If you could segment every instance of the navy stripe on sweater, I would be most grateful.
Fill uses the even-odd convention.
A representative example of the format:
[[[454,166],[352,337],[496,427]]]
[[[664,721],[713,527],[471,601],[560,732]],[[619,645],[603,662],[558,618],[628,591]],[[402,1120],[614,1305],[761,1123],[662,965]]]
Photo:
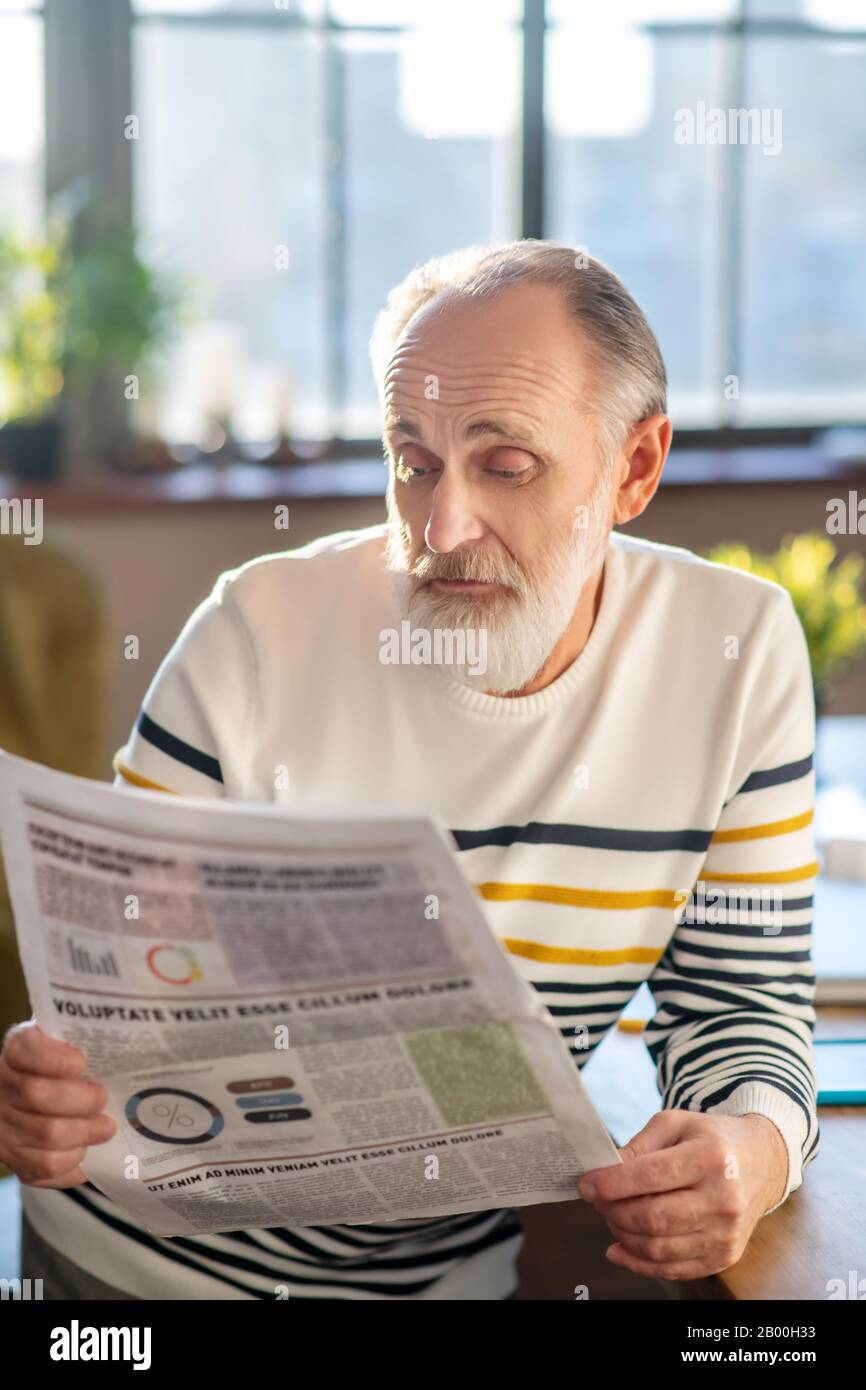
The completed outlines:
[[[162,752],[194,770],[220,783],[224,782],[219,760],[202,752],[174,735],[157,723],[142,711],[137,724],[138,731],[145,740]]]

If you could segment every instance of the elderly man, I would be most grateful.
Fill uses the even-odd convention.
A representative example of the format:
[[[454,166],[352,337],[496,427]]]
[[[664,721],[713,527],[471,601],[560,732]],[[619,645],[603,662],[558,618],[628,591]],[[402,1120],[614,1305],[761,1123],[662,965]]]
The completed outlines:
[[[612,529],[641,515],[656,492],[671,439],[663,361],[649,325],[621,282],[602,263],[550,242],[525,241],[459,252],[417,268],[391,293],[371,339],[389,470],[387,524],[259,558],[221,576],[158,670],[128,744],[116,757],[117,780],[188,795],[280,800],[278,768],[289,767],[292,806],[321,802],[426,809],[442,816],[515,968],[538,989],[582,1067],[644,980],[657,1005],[644,1037],[656,1066],[663,1108],[621,1151],[623,1163],[586,1176],[578,1187],[611,1227],[609,1259],[645,1276],[681,1280],[721,1271],[739,1258],[758,1219],[784,1201],[817,1151],[810,944],[814,714],[807,646],[788,594],[778,586]],[[25,1274],[53,1269],[60,1295],[160,1298],[270,1298],[287,1285],[291,1299],[497,1299],[513,1296],[521,1227],[513,1210],[378,1225],[273,1229],[181,1239],[150,1238],[83,1179],[82,1154],[111,1133],[100,1086],[84,1078],[81,1055],[24,1025],[7,1038],[1,1073],[0,1155],[25,1182]],[[383,638],[408,621],[413,631],[482,635],[471,660],[455,643],[448,665],[383,659]]]

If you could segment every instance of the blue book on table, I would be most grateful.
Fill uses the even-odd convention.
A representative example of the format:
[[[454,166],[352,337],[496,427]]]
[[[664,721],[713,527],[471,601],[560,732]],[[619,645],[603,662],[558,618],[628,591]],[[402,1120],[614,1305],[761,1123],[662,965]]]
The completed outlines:
[[[866,1038],[850,1039],[815,1039],[814,1044],[818,1085],[817,1105],[821,1106],[844,1105],[866,1105]]]

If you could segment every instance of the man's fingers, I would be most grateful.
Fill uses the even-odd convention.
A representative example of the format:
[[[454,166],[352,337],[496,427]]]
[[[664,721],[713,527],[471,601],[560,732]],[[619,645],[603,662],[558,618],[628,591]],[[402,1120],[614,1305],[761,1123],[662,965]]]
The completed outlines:
[[[622,1163],[593,1171],[589,1177],[595,1192],[587,1195],[587,1178],[580,1178],[577,1190],[591,1201],[616,1201],[645,1194],[676,1190],[697,1185],[706,1174],[706,1146],[698,1140],[690,1140],[638,1157],[625,1159]]]
[[[705,1228],[707,1214],[700,1189],[687,1188],[668,1193],[620,1199],[614,1202],[596,1201],[594,1205],[600,1215],[623,1231],[643,1235],[682,1235],[697,1232]]]
[[[673,1109],[656,1112],[642,1129],[625,1145],[618,1151],[625,1162],[673,1146],[682,1137],[684,1126],[689,1120],[688,1112]]]
[[[87,1077],[87,1059],[82,1051],[59,1039],[48,1037],[33,1020],[11,1028],[4,1037],[0,1065],[0,1122],[2,1126],[4,1159],[24,1186],[66,1188],[88,1182],[81,1166],[90,1145],[107,1142],[116,1132],[116,1123],[103,1113],[108,1099],[107,1087]]]
[[[25,1147],[20,1150],[17,1166],[15,1170],[20,1182],[25,1185],[56,1185],[61,1181],[66,1185],[72,1185],[72,1181],[87,1182],[86,1176],[75,1177],[81,1172],[80,1165],[85,1157],[86,1149],[81,1147],[65,1151],[47,1152]]]
[[[16,1026],[7,1033],[3,1047],[3,1059],[12,1070],[59,1078],[74,1078],[85,1074],[87,1063],[86,1058],[80,1050],[61,1040],[49,1037],[36,1024],[28,1022]]]
[[[71,1118],[55,1115],[42,1115],[10,1108],[6,1113],[10,1124],[13,1128],[19,1147],[50,1151],[65,1151],[106,1142],[116,1133],[117,1125],[108,1115],[100,1114],[85,1118]]]
[[[622,1244],[616,1243],[606,1251],[606,1256],[610,1262],[626,1268],[639,1275],[658,1280],[681,1281],[706,1277],[708,1272],[705,1263],[698,1259],[689,1259],[659,1264],[636,1257],[626,1250]]]
[[[708,1233],[698,1233],[666,1237],[637,1235],[623,1230],[617,1225],[611,1225],[611,1232],[617,1242],[633,1257],[657,1264],[697,1259],[705,1262],[716,1253],[719,1241]]]
[[[56,1189],[62,1189],[87,1183],[88,1179],[79,1166],[57,1178],[31,1180],[18,1177],[22,1186]]]
[[[14,1109],[44,1115],[54,1115],[62,1117],[87,1117],[100,1113],[105,1107],[108,1097],[107,1088],[101,1083],[82,1079],[58,1080],[39,1075],[8,1072],[3,1087],[9,1102]]]

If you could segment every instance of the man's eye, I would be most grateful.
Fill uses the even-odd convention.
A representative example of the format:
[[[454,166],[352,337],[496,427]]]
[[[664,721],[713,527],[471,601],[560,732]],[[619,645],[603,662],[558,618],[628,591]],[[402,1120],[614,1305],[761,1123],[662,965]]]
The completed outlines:
[[[395,472],[398,479],[402,482],[409,482],[418,478],[426,475],[430,470],[420,465],[407,463],[401,454],[396,461]]]
[[[417,445],[412,444],[399,446],[396,456],[395,467],[395,473],[400,482],[410,482],[427,476],[431,471],[429,467],[425,465],[425,454]]]
[[[508,448],[496,450],[491,458],[491,465],[487,471],[505,479],[519,477],[530,472],[532,465],[531,457],[522,450]]]

